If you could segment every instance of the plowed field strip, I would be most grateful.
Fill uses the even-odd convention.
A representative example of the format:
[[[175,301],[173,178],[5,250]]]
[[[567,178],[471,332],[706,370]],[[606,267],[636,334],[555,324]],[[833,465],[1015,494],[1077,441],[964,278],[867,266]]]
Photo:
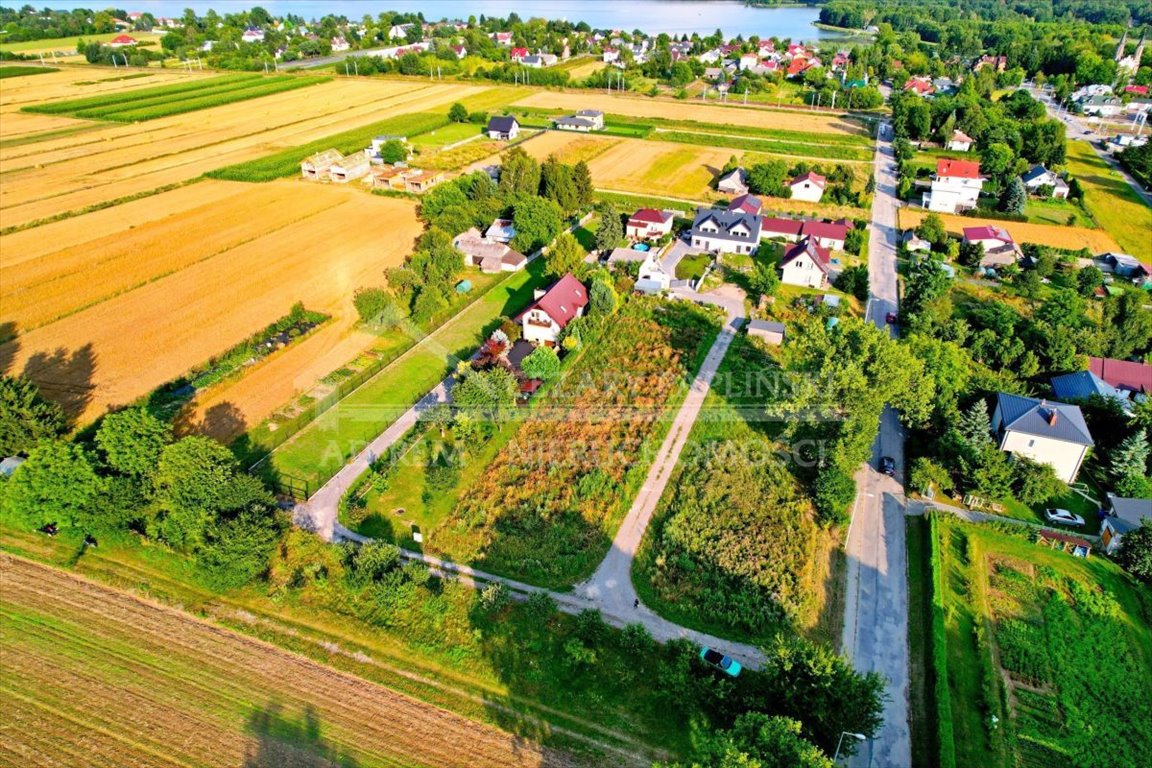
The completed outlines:
[[[21,624],[28,638],[9,624],[0,637],[15,673],[3,681],[18,722],[33,728],[6,731],[14,745],[29,745],[32,752],[51,746],[55,755],[92,746],[98,759],[108,752],[121,755],[120,765],[190,765],[186,754],[212,764],[238,765],[260,737],[251,727],[255,716],[275,705],[292,718],[306,706],[313,707],[327,748],[315,755],[324,758],[338,752],[372,764],[485,768],[489,766],[578,766],[581,761],[427,705],[241,635],[47,567],[5,556],[3,561],[5,614],[43,617]],[[54,721],[51,744],[44,745],[37,739],[45,721]],[[130,656],[133,648],[156,663],[143,669]],[[236,712],[236,693],[247,699],[248,718]],[[309,754],[310,744],[279,744]],[[71,623],[81,631],[59,633]]]

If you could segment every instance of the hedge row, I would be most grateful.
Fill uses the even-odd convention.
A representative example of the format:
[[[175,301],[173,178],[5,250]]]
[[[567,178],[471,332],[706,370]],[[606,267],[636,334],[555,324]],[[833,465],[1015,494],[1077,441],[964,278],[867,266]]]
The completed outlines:
[[[367,148],[374,137],[380,135],[403,135],[409,137],[443,127],[449,123],[446,113],[417,113],[398,116],[373,124],[353,129],[250,161],[220,168],[205,174],[211,178],[225,180],[251,182],[266,182],[299,174],[300,164],[307,157],[330,148],[334,148],[345,154]]]
[[[66,114],[106,106],[121,105],[128,106],[131,102],[163,97],[170,97],[195,91],[218,88],[229,83],[244,81],[253,81],[261,76],[252,74],[241,74],[209,78],[182,83],[114,93],[74,100],[52,102],[24,107],[22,111],[49,114]]]
[[[929,638],[931,646],[931,663],[930,677],[935,707],[934,718],[937,730],[940,768],[956,768],[956,763],[951,701],[948,674],[947,651],[947,635],[945,623],[945,572],[942,561],[940,533],[936,513],[928,514],[930,544],[931,592],[931,632]]]

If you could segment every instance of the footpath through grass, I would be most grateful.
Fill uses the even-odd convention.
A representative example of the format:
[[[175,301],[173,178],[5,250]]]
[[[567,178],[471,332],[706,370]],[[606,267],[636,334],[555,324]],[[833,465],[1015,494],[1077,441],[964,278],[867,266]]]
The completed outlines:
[[[1132,189],[1119,173],[1106,164],[1087,143],[1069,140],[1067,151],[1067,166],[1070,173],[1078,179],[1084,190],[1084,204],[1095,219],[1128,253],[1145,262],[1152,261],[1152,210]]]
[[[933,580],[940,588],[938,615],[941,630],[931,633],[931,657],[941,721],[951,726],[953,738],[939,731],[940,765],[1003,767],[1068,765],[1080,768],[1137,768],[1146,764],[1152,745],[1152,593],[1098,553],[1086,560],[1038,545],[1024,529],[965,523],[949,515],[938,516]],[[1122,738],[1101,741],[1101,734],[1123,734]],[[954,749],[954,764],[944,752],[944,746]]]
[[[533,289],[541,282],[542,263],[538,260],[522,272],[514,273],[371,379],[303,429],[290,441],[276,449],[261,468],[271,478],[280,478],[313,492],[329,479],[348,461],[406,410],[454,369],[456,360],[467,359],[503,317],[513,314],[531,302]]]

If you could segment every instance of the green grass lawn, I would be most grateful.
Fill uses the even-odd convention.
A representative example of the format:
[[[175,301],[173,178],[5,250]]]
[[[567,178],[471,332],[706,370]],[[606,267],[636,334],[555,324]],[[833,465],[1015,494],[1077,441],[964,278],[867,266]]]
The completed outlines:
[[[265,464],[272,477],[283,476],[313,492],[350,459],[454,368],[456,360],[468,358],[479,344],[498,323],[500,317],[514,314],[531,301],[533,288],[541,282],[542,262],[535,262],[526,270],[514,273],[359,388],[303,429],[290,441],[276,449]],[[403,334],[395,334],[397,344],[409,343]]]
[[[991,526],[969,524],[945,514],[939,520],[945,587],[948,679],[957,766],[1133,766],[1141,765],[1152,748],[1152,594],[1105,558],[1095,555],[1085,560],[1035,544],[1028,535],[1002,532]],[[1100,751],[1096,733],[1124,732],[1125,738],[1112,750]],[[991,715],[1000,719],[993,728]]]
[[[51,73],[60,70],[49,67],[37,66],[25,66],[14,65],[10,66],[0,66],[0,79]]]
[[[482,126],[470,123],[451,123],[446,126],[434,129],[410,138],[410,143],[414,146],[425,148],[438,148],[464,140],[474,136],[479,136],[482,132]]]
[[[596,213],[585,222],[573,231],[574,236],[585,251],[591,251],[596,247],[595,242],[595,235],[600,223],[600,215]]]
[[[1024,214],[1031,223],[1043,224],[1094,227],[1095,223],[1085,211],[1075,204],[1066,201],[1052,200],[1042,200],[1030,198],[1024,209]]]
[[[1152,260],[1152,238],[1148,235],[1152,224],[1152,209],[1147,206],[1118,173],[1106,164],[1089,145],[1080,141],[1069,141],[1068,146],[1067,167],[1070,173],[1078,179],[1084,190],[1084,204],[1100,226],[1113,236],[1126,252],[1146,262]]]
[[[676,264],[675,275],[676,279],[698,280],[703,274],[708,265],[712,262],[712,256],[709,254],[692,254],[684,257]]]

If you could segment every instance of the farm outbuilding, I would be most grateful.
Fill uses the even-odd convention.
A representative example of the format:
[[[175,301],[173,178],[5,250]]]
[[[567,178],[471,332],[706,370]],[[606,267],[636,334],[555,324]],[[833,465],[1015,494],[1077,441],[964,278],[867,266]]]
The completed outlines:
[[[301,164],[302,178],[315,181],[329,179],[329,171],[333,165],[344,160],[343,156],[337,149],[328,149],[306,158]]]
[[[747,327],[747,335],[754,337],[759,338],[772,345],[778,345],[784,342],[786,330],[784,323],[779,322],[755,319],[748,322]]]
[[[371,165],[369,156],[364,150],[347,156],[329,166],[329,179],[336,183],[345,183],[365,176],[369,172]]]

